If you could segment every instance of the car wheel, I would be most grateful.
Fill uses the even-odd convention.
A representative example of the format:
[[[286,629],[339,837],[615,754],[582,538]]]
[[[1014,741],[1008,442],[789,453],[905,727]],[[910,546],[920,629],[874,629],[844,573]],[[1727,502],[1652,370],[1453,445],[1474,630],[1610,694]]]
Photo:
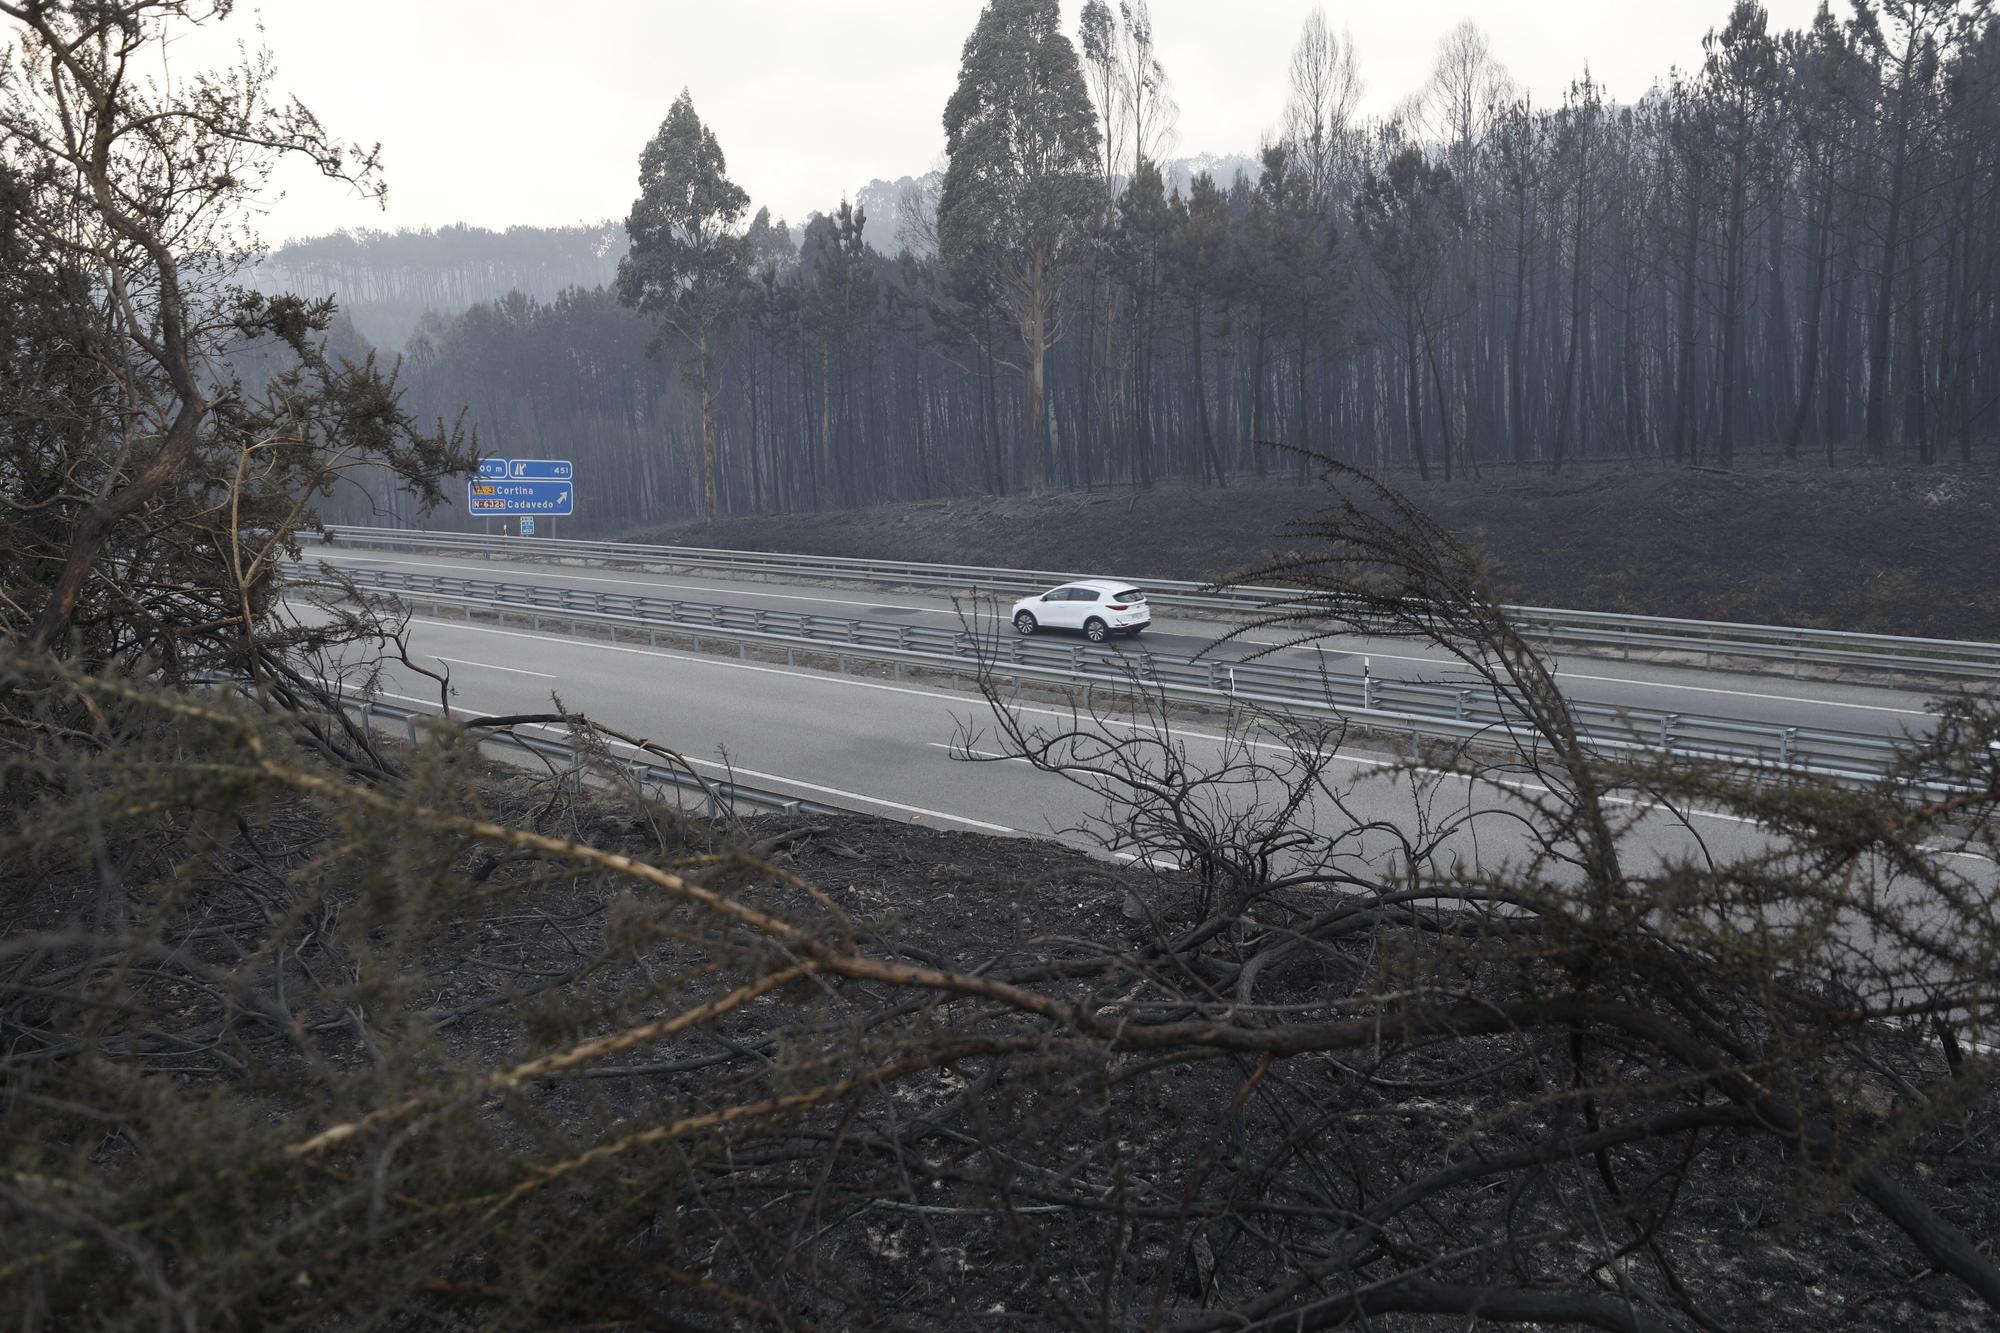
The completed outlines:
[[[1037,628],[1037,622],[1033,615],[1024,611],[1016,616],[1013,623],[1018,634],[1024,637],[1033,634]]]
[[[1085,636],[1093,643],[1103,643],[1109,636],[1109,629],[1106,623],[1102,619],[1093,617],[1087,621],[1084,627]]]

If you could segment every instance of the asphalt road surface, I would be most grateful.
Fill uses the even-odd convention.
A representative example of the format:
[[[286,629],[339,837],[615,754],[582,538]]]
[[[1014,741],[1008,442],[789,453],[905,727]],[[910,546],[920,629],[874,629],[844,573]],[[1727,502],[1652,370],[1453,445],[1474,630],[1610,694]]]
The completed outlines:
[[[1891,737],[1926,731],[1927,702],[1951,687],[1935,680],[1911,679],[1904,687],[1792,678],[1776,663],[1766,672],[1575,655],[1557,659],[1558,679],[1573,700],[1635,710],[1693,714],[1780,726],[1819,727]],[[337,566],[445,574],[895,623],[950,626],[965,613],[944,590],[878,590],[800,581],[796,583],[473,558],[462,555],[320,549],[310,554]],[[1354,672],[1364,658],[1376,678],[1471,684],[1466,668],[1430,645],[1392,639],[1329,638],[1312,650],[1280,647],[1269,632],[1253,633],[1220,646],[1214,642],[1224,627],[1217,622],[1159,613],[1144,637],[1095,647],[1076,635],[1047,632],[1050,638],[1108,654],[1150,651],[1189,657],[1206,649],[1223,660],[1237,660],[1265,651],[1273,663]]]
[[[411,624],[413,651],[450,675],[453,709],[475,715],[548,712],[555,692],[566,707],[682,752],[707,774],[860,812],[947,829],[1056,838],[1076,846],[1097,846],[1087,826],[1103,804],[1071,782],[1018,761],[970,762],[961,751],[998,752],[987,703],[970,693],[515,628],[418,617]],[[1540,794],[1531,782],[1513,790],[1454,777],[1426,782],[1387,772],[1387,755],[1356,748],[1332,764],[1340,803],[1318,802],[1302,816],[1328,833],[1379,821],[1400,831],[1455,826],[1443,849],[1467,873],[1521,860],[1530,851],[1516,821],[1522,799]],[[1725,857],[1766,844],[1766,834],[1732,815],[1694,814],[1692,834],[1666,815],[1628,807],[1634,823],[1627,842],[1635,873],[1661,858],[1706,851]],[[400,702],[436,707],[437,684],[398,667],[390,672],[383,692]],[[1189,723],[1173,733],[1197,764],[1218,755],[1221,741],[1213,726]],[[1356,836],[1349,850],[1388,869],[1397,851],[1396,838],[1384,831]],[[1028,721],[1060,725],[1061,711],[1028,701]],[[1266,738],[1264,754],[1279,752],[1283,742]]]
[[[977,760],[1003,750],[988,703],[972,692],[498,625],[416,616],[409,625],[413,654],[449,676],[450,707],[471,716],[544,712],[558,693],[565,708],[675,749],[707,775],[879,817],[983,834],[1048,837],[1104,855],[1104,801],[1066,779],[1015,759]],[[1526,804],[1546,794],[1531,778],[1502,784],[1400,769],[1387,753],[1349,747],[1329,761],[1331,795],[1307,801],[1294,818],[1337,846],[1350,873],[1384,883],[1404,870],[1401,840],[1440,830],[1431,873],[1474,875],[1522,865],[1536,850],[1523,825]],[[1645,708],[1665,699],[1702,699],[1701,711],[1830,721],[1853,730],[1869,724],[1889,735],[1922,722],[1924,693],[1585,659],[1564,674],[1572,690],[1613,691]],[[946,598],[613,571],[440,559],[414,561],[417,568],[630,591],[873,619],[955,616]],[[1622,800],[1620,848],[1627,873],[1641,875],[1672,859],[1711,857],[1724,862],[1771,847],[1774,835],[1732,814],[1695,810],[1679,816]],[[1196,769],[1217,760],[1225,742],[1212,723],[1175,723],[1172,737]],[[1440,679],[1450,666],[1403,643],[1357,648],[1425,679]],[[401,702],[436,708],[438,683],[398,666],[387,673],[383,692]],[[1995,867],[1984,857],[1940,845],[1929,850],[1976,885],[1991,885]],[[1159,624],[1161,645],[1189,652],[1208,642],[1215,629],[1194,621]],[[1063,726],[1065,712],[1030,700],[1020,706],[1029,725]],[[341,554],[340,561],[410,569],[410,556]],[[1283,755],[1282,737],[1252,737],[1264,756]],[[1268,787],[1236,798],[1274,802],[1281,794]],[[1144,728],[1113,724],[1112,736],[1144,734]]]

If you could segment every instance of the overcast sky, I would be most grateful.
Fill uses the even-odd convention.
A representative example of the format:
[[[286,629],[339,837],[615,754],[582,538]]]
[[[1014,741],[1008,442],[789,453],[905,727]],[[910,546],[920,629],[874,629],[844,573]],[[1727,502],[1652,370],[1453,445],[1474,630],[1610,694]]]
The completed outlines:
[[[796,223],[870,181],[923,171],[943,154],[941,118],[980,0],[468,0],[277,0],[256,10],[246,2],[226,27],[253,42],[260,19],[284,84],[340,135],[383,144],[390,194],[386,213],[347,198],[339,186],[291,173],[261,228],[268,242],[346,227],[555,225],[624,217],[636,189],[636,157],[683,85],[724,148],[732,177],[760,204]],[[1467,16],[1483,25],[1508,70],[1541,101],[1555,101],[1586,64],[1615,99],[1633,99],[1673,67],[1699,64],[1701,35],[1727,18],[1728,0],[1374,0],[1325,4],[1331,26],[1351,32],[1367,86],[1363,111],[1385,114],[1425,80],[1439,36]],[[1152,0],[1157,42],[1181,110],[1176,154],[1250,152],[1277,124],[1283,107],[1285,62],[1311,4],[1304,0]],[[1768,0],[1774,28],[1804,25],[1818,0]],[[1066,29],[1072,33],[1083,0],[1062,0]],[[190,46],[173,59],[192,62],[208,53]]]

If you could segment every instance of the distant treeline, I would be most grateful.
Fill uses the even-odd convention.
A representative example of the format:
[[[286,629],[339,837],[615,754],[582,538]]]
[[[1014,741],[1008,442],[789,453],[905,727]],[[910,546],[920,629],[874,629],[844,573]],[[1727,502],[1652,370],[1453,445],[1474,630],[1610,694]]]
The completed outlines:
[[[459,313],[480,302],[497,300],[515,290],[547,298],[571,286],[591,287],[611,282],[627,244],[623,229],[615,223],[569,227],[510,227],[503,231],[463,225],[390,232],[343,232],[289,243],[270,253],[258,266],[252,282],[262,290],[334,293],[357,328],[379,347],[401,348],[427,312]]]
[[[719,502],[724,511],[841,505],[986,490],[1183,478],[1213,482],[1292,463],[1257,441],[1281,440],[1362,463],[1446,475],[1470,465],[1618,454],[1724,467],[1751,453],[1925,463],[1991,449],[2000,376],[1994,280],[2000,257],[2000,29],[1982,6],[1948,0],[1892,0],[1776,33],[1757,4],[1736,3],[1687,67],[1629,106],[1610,105],[1586,75],[1551,107],[1520,94],[1470,23],[1445,38],[1431,82],[1389,120],[1359,120],[1356,52],[1314,16],[1291,59],[1284,135],[1262,153],[1261,171],[1167,190],[1157,167],[1167,84],[1146,30],[1082,43],[1102,149],[1099,217],[1068,266],[1047,373],[1047,447],[1028,447],[1021,336],[991,289],[935,257],[935,199],[913,187],[898,210],[904,252],[890,259],[863,243],[860,215],[844,204],[810,220],[800,245],[761,212],[743,240],[750,259],[713,351]],[[700,406],[680,349],[603,288],[585,283],[553,300],[503,299],[417,329],[403,381],[419,413],[471,405],[489,451],[574,457],[594,524],[686,513],[699,505]]]

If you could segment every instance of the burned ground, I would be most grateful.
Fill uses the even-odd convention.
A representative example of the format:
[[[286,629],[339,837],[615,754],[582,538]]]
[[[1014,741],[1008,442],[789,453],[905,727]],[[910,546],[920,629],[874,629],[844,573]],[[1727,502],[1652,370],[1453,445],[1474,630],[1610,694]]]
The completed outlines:
[[[1448,483],[1409,484],[1409,493],[1447,527],[1488,554],[1501,596],[1520,604],[1970,639],[2000,639],[2000,482],[1990,470],[1755,466],[1732,472],[1598,465],[1555,476],[1500,467]],[[623,535],[631,539],[831,555],[1113,573],[1132,578],[1218,579],[1262,564],[1284,549],[1279,526],[1314,514],[1324,491],[1292,480],[1244,478],[1222,490],[1176,485],[1043,496],[983,497],[657,526]]]
[[[1992,1313],[1850,1192],[1851,1179],[1806,1161],[1611,1042],[1592,1121],[1715,1115],[1713,1125],[1585,1153],[1560,1030],[1406,1034],[1385,994],[1418,990],[1494,1001],[1559,979],[1513,945],[1446,913],[1417,919],[1361,903],[1309,951],[1272,957],[1264,944],[1344,909],[1323,890],[1271,895],[1195,949],[1171,945],[1199,921],[1193,882],[1056,846],[856,818],[757,818],[725,826],[456,758],[419,775],[479,819],[663,867],[889,968],[875,981],[802,974],[691,1027],[659,1029],[792,968],[804,953],[572,855],[442,831],[423,839],[375,804],[376,828],[306,800],[268,799],[236,826],[195,818],[108,843],[131,891],[122,908],[174,950],[127,974],[61,932],[82,902],[106,900],[105,876],[44,865],[33,891],[9,897],[8,1100],[7,1315],[17,1326],[118,1327],[177,1310],[209,1327],[1227,1328],[1289,1290],[1317,1325],[1423,1330],[1513,1324],[1697,1327],[1640,1296],[1670,1270],[1707,1327],[1985,1328]],[[1938,1048],[1920,1033],[1817,1081],[1834,1123],[1964,1235],[2000,1232],[2000,1150],[1986,1093],[1961,1106]],[[1380,1016],[1373,1040],[1282,1057],[1194,1045],[1131,1051],[967,992],[891,984],[897,968],[953,974],[1154,1026],[1239,994],[1224,1025],[1344,1011]],[[1367,1302],[1413,1272],[1432,1277],[1415,1305]],[[301,1153],[299,1145],[341,1123],[364,1127],[337,1147]],[[68,990],[80,967],[102,979],[89,1006]],[[756,864],[716,858],[730,844],[753,849]]]

